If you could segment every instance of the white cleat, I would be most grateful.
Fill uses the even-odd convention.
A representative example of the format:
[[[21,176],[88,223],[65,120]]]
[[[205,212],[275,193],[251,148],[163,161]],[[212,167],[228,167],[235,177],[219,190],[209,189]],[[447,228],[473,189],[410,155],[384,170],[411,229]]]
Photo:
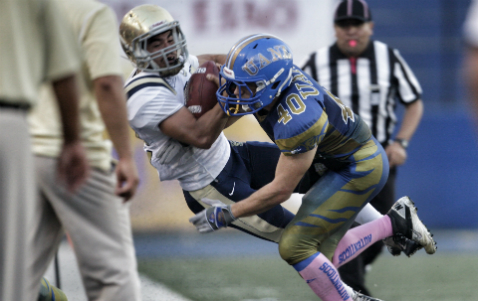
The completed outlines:
[[[422,246],[428,254],[434,254],[437,249],[436,243],[427,227],[422,223],[417,214],[417,209],[409,197],[406,196],[399,199],[392,207],[387,214],[390,218],[392,223],[394,238],[397,237],[403,236],[416,242]]]

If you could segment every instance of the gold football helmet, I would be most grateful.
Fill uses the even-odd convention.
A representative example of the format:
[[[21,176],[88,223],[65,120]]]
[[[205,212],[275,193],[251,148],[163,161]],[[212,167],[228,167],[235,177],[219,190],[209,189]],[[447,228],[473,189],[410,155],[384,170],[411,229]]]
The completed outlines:
[[[179,22],[174,20],[170,13],[165,9],[155,5],[146,4],[138,6],[129,11],[124,17],[120,25],[120,38],[123,49],[131,61],[135,64],[138,69],[153,72],[158,72],[162,76],[169,76],[177,74],[183,68],[184,64],[188,57],[188,52],[185,37],[180,28]],[[151,53],[146,50],[148,39],[170,30],[175,43],[155,52]],[[154,60],[161,56],[165,66],[159,66]],[[171,54],[176,55],[176,60],[168,60],[168,54],[171,58]]]

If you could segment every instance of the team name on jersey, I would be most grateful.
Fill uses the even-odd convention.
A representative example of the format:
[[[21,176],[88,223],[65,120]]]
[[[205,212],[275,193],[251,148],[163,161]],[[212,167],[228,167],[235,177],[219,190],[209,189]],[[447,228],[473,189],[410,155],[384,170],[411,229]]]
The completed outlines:
[[[280,123],[286,124],[293,118],[292,116],[301,114],[305,111],[306,107],[304,101],[307,97],[312,96],[316,96],[320,94],[320,93],[301,71],[294,68],[292,74],[293,79],[291,85],[294,85],[298,93],[291,93],[287,96],[286,101],[284,105],[280,104],[277,106],[277,110],[279,117],[277,122]]]

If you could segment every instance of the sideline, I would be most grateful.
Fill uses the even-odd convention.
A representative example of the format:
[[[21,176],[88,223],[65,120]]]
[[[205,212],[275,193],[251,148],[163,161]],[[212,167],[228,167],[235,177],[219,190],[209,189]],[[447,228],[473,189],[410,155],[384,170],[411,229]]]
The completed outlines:
[[[60,270],[60,279],[62,288],[69,300],[80,301],[87,301],[77,266],[75,256],[71,248],[65,240],[61,243],[58,255]],[[169,289],[165,286],[159,283],[153,281],[144,275],[140,274],[142,297],[143,301],[192,301]],[[52,263],[44,276],[53,284],[55,284],[54,264]]]

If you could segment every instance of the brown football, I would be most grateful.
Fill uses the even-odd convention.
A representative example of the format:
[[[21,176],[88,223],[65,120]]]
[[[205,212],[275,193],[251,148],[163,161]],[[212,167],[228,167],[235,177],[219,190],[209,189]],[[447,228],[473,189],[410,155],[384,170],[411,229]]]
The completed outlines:
[[[186,86],[184,95],[185,99],[185,105],[196,118],[200,117],[215,106],[217,102],[216,93],[218,89],[217,85],[206,78],[206,75],[210,73],[218,77],[219,71],[214,62],[212,61],[207,61],[200,66],[195,73],[192,74]]]

